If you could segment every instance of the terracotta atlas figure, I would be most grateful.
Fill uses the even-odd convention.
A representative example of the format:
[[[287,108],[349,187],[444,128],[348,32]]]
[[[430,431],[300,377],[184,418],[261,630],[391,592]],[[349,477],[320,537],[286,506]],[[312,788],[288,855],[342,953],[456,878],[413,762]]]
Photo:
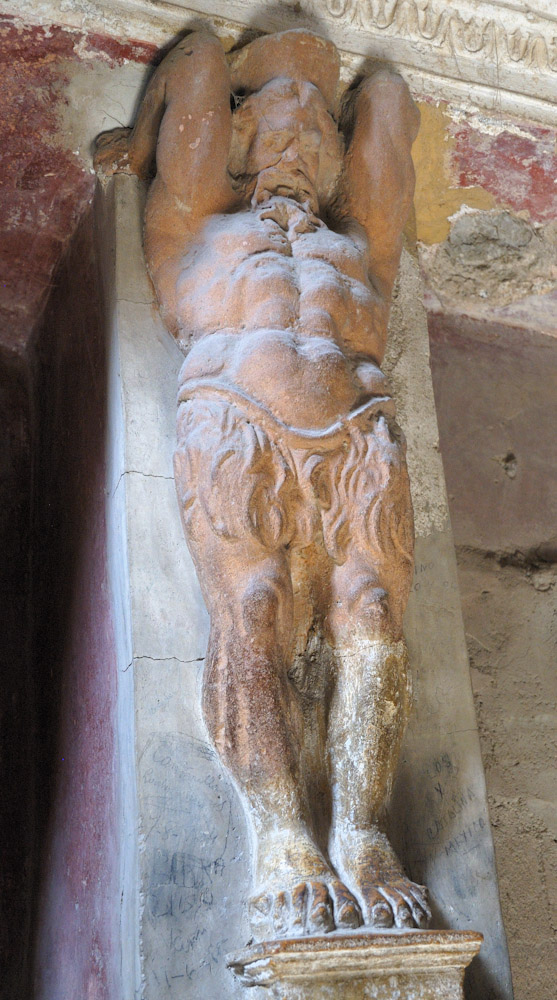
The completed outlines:
[[[150,180],[145,217],[145,256],[164,320],[186,356],[180,375],[175,477],[184,528],[212,623],[203,686],[203,715],[215,747],[242,796],[253,837],[254,890],[249,909],[256,937],[322,933],[338,928],[426,926],[429,916],[425,889],[406,878],[381,826],[410,705],[408,663],[401,625],[413,571],[413,525],[404,444],[382,370],[391,296],[415,182],[410,152],[418,127],[418,113],[401,77],[383,69],[350,90],[336,115],[339,57],[334,45],[303,30],[260,37],[227,56],[218,39],[205,31],[187,35],[167,56],[151,78],[133,129],[118,129],[99,138],[96,164],[105,175],[125,170]]]

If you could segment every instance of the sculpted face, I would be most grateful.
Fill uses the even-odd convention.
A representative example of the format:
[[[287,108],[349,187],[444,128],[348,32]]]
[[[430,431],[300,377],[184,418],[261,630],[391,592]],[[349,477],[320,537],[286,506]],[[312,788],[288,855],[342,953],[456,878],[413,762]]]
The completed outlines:
[[[325,101],[316,87],[309,83],[298,84],[291,80],[279,79],[266,84],[258,93],[250,95],[234,115],[234,132],[229,170],[234,179],[244,178],[246,194],[251,196],[252,204],[262,203],[272,194],[292,197],[303,203],[308,202],[314,212],[330,198],[342,165],[343,146],[335,122],[328,113]]]

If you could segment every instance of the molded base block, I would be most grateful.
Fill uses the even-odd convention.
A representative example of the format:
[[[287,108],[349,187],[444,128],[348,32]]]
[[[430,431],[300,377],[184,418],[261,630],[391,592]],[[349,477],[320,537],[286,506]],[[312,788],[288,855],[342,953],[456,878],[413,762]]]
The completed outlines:
[[[337,932],[321,936],[275,940],[253,945],[236,955],[228,957],[228,965],[246,986],[267,987],[275,1000],[463,1000],[463,982],[465,969],[481,948],[482,934],[461,931],[388,930],[380,932]]]

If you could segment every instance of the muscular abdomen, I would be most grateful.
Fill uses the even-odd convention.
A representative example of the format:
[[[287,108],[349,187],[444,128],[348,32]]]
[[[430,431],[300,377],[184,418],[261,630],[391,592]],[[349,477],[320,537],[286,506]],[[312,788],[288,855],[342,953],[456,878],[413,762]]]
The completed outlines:
[[[218,379],[258,400],[284,422],[302,428],[325,428],[361,402],[366,386],[358,377],[354,343],[364,342],[372,325],[371,293],[365,282],[364,266],[350,241],[336,235],[329,260],[323,236],[328,232],[324,226],[290,239],[276,222],[251,212],[227,216],[216,216],[207,221],[198,240],[183,258],[183,269],[177,283],[179,322],[183,335],[182,344],[195,343],[182,372],[185,379]],[[361,280],[357,276],[359,263]]]
[[[182,370],[182,380],[216,379],[223,385],[238,388],[261,403],[285,423],[300,428],[325,428],[352,409],[361,394],[361,390],[341,349],[325,337],[300,337],[294,331],[263,328],[242,333],[216,333],[199,340],[192,349]]]

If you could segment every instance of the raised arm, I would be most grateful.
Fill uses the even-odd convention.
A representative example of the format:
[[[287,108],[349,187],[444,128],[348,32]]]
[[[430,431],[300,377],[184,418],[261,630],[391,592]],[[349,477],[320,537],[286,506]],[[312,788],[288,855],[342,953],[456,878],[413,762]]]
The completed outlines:
[[[227,172],[231,133],[230,76],[222,46],[217,37],[202,31],[188,35],[166,57],[154,73],[144,97],[133,129],[118,129],[100,136],[97,142],[96,167],[106,174],[125,172],[147,177],[151,174],[156,150],[156,174],[149,191],[145,219],[145,251],[147,263],[169,326],[173,327],[175,281],[180,259],[204,219],[211,214],[228,210],[237,202]]]
[[[186,36],[165,58],[151,78],[132,129],[114,129],[97,137],[96,167],[106,174],[121,172],[133,173],[145,178],[151,174],[156,151],[156,175],[160,185],[195,215],[203,216],[214,210],[214,205],[227,202],[232,196],[226,171],[231,135],[230,78],[225,56],[219,40],[208,32],[200,31]]]
[[[384,306],[385,321],[383,334],[385,338],[392,290],[398,267],[402,245],[402,232],[412,204],[415,177],[411,154],[411,147],[419,129],[419,113],[410,95],[407,85],[399,75],[383,69],[365,80],[350,97],[345,107],[342,124],[348,137],[341,200],[342,214],[356,220],[365,230],[369,244],[369,276]]]

